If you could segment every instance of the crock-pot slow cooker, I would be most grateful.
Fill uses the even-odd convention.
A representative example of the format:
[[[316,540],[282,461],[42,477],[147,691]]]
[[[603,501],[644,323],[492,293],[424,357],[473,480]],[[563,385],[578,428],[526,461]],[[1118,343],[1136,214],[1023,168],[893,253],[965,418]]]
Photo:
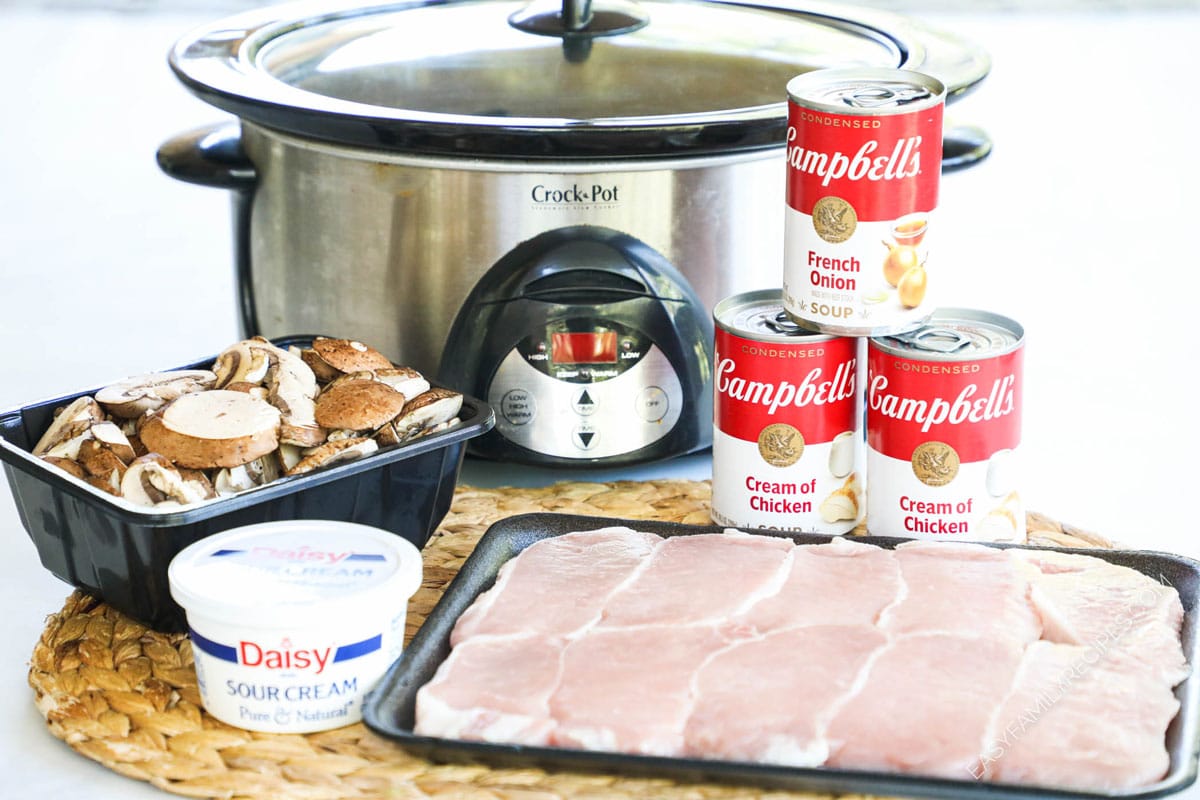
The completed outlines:
[[[159,150],[160,165],[175,178],[234,190],[240,320],[246,334],[281,335],[297,331],[325,331],[366,340],[393,358],[488,398],[499,410],[497,430],[520,459],[568,464],[646,460],[705,447],[709,437],[711,321],[704,325],[716,300],[739,291],[780,285],[787,81],[799,73],[830,66],[902,67],[930,73],[946,84],[951,102],[976,87],[991,67],[985,53],[958,38],[889,13],[838,5],[774,0],[652,0],[551,4],[490,0],[412,0],[370,4],[307,2],[243,13],[187,34],[171,50],[170,66],[190,91],[238,120],[176,137]],[[463,309],[468,300],[556,302],[565,290],[553,281],[572,283],[568,320],[550,313],[540,329],[510,322],[487,329],[488,346],[455,329],[487,309]],[[541,274],[513,252],[534,240],[564,245],[572,236],[590,241],[601,259],[589,269],[536,284]],[[549,361],[558,353],[580,361],[541,375],[536,392],[504,396],[487,391],[508,353],[544,345]],[[647,315],[693,306],[679,329],[622,319],[619,330],[606,315],[622,290],[642,298]],[[628,409],[642,401],[642,433],[616,441],[600,405],[579,414],[582,394]],[[516,441],[532,408],[512,398],[532,398],[534,416],[555,407],[563,414],[544,437]],[[946,141],[949,168],[986,155],[985,136]],[[559,294],[504,298],[476,290],[490,272],[488,285],[556,287]],[[614,343],[647,369],[601,369]],[[648,260],[680,290],[666,290],[634,264]],[[677,378],[662,396],[645,392],[665,371]],[[667,394],[687,407],[652,420]],[[652,359],[670,349],[664,337],[694,359]],[[524,271],[527,281],[500,281],[496,269]],[[589,305],[587,290],[594,283],[605,291]],[[442,360],[449,339],[454,358]]]

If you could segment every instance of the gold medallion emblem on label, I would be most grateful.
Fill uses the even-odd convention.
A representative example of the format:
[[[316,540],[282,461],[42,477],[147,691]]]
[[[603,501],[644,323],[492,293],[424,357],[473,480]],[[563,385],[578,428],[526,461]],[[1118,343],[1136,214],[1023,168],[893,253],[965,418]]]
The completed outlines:
[[[805,446],[803,437],[799,430],[789,425],[777,422],[766,427],[760,432],[757,443],[760,455],[764,461],[773,466],[780,467],[790,466],[798,461],[802,454]]]
[[[930,441],[918,445],[914,450],[911,461],[915,476],[923,483],[930,486],[943,486],[950,483],[956,476],[959,470],[960,460],[954,448],[944,442]]]
[[[837,196],[826,196],[817,201],[814,206],[812,219],[815,231],[824,241],[831,243],[842,243],[854,234],[857,224],[857,213],[851,204]]]

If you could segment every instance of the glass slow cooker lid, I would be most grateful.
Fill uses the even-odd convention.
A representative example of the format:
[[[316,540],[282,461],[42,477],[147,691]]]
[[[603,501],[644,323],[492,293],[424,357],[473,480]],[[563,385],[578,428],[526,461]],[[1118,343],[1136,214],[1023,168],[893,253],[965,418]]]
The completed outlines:
[[[971,90],[990,67],[985,54],[956,39],[921,28],[893,15],[841,6],[663,0],[596,0],[583,27],[564,21],[576,8],[495,0],[456,0],[331,7],[304,3],[251,12],[197,31],[175,44],[170,63],[182,81],[203,100],[266,126],[329,141],[422,153],[524,157],[625,157],[754,149],[781,145],[786,125],[786,83],[798,73],[833,66],[903,67],[931,72],[955,95]]]

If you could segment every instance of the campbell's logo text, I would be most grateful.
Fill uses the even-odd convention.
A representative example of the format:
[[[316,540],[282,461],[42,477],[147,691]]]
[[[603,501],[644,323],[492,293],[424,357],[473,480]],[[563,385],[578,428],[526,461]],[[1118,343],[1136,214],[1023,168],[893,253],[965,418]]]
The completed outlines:
[[[907,137],[895,141],[890,151],[883,150],[880,140],[867,140],[852,155],[840,151],[825,152],[793,144],[799,133],[795,127],[788,127],[787,161],[790,168],[801,173],[820,177],[820,184],[826,188],[834,181],[845,179],[852,181],[877,181],[900,180],[916,177],[921,171],[921,154],[920,149],[923,137],[919,135]]]
[[[732,399],[765,407],[767,414],[774,415],[782,407],[794,406],[799,408],[811,405],[822,405],[854,397],[855,388],[855,360],[838,364],[833,375],[826,379],[826,372],[820,367],[813,367],[798,385],[785,380],[773,383],[750,380],[733,374],[738,367],[732,358],[724,358],[718,364],[716,376],[717,392]]]
[[[911,398],[888,392],[889,382],[885,375],[873,375],[869,388],[869,408],[889,418],[918,424],[922,433],[928,433],[933,427],[944,424],[956,425],[985,422],[1009,415],[1014,411],[1016,376],[1011,374],[994,380],[984,396],[978,384],[969,384],[963,387],[953,399],[934,397],[929,400]]]

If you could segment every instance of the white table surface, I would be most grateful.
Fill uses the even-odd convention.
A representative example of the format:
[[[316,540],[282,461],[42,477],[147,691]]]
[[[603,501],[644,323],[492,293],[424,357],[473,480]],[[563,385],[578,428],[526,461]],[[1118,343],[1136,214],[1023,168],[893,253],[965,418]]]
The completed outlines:
[[[992,52],[995,69],[979,91],[951,109],[951,118],[984,126],[996,140],[995,154],[984,164],[943,180],[940,255],[947,300],[1010,314],[1024,323],[1028,332],[1024,431],[1027,470],[1024,493],[1030,507],[1139,547],[1200,556],[1196,524],[1196,451],[1200,444],[1196,404],[1200,161],[1196,144],[1195,76],[1199,73],[1200,9],[1172,12],[927,14],[925,20],[964,34]],[[211,13],[117,13],[7,9],[0,8],[0,266],[0,409],[215,352],[236,337],[228,199],[222,192],[178,183],[157,172],[153,153],[166,137],[221,117],[177,85],[164,60],[174,39]],[[0,491],[0,602],[5,618],[0,665],[0,796],[88,796],[94,800],[162,796],[162,792],[88,762],[46,732],[25,679],[29,657],[46,615],[59,609],[70,588],[42,569],[6,491]],[[633,470],[582,474],[466,466],[467,481],[542,483],[566,477],[708,477],[709,462],[702,456]]]

